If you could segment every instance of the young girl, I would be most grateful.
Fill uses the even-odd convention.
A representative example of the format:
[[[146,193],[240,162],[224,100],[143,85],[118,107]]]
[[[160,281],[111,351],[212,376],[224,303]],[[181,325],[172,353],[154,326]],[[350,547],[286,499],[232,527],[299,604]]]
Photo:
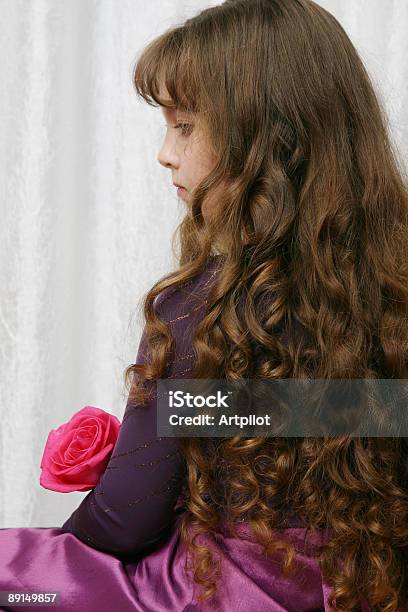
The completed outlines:
[[[266,612],[327,610],[408,611],[408,475],[406,438],[396,437],[157,437],[156,380],[165,378],[250,379],[407,379],[408,307],[408,191],[386,129],[386,120],[364,66],[348,37],[334,17],[312,0],[228,0],[169,30],[149,44],[135,64],[134,82],[138,95],[161,109],[167,132],[157,160],[168,169],[187,210],[179,229],[180,249],[179,268],[156,283],[146,296],[144,310],[146,322],[135,363],[126,369],[126,384],[132,383],[120,433],[106,471],[62,528],[5,529],[0,532],[0,590],[59,591],[59,610],[220,611]]]

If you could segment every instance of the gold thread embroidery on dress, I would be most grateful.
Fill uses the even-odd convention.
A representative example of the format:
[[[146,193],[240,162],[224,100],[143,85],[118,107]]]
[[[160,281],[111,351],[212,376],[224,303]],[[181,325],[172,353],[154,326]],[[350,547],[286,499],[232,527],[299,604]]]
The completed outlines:
[[[106,513],[117,510],[123,508],[130,507],[137,504],[142,502],[157,494],[166,492],[172,489],[172,485],[167,485],[166,487],[158,489],[141,498],[132,501],[125,504],[104,509],[103,511]]]
[[[183,319],[187,318],[192,314],[190,313],[195,312],[200,309],[203,305],[208,303],[208,300],[204,300],[203,304],[199,305],[189,312],[174,319],[168,321],[169,324],[177,321]],[[206,287],[208,287],[207,286],[211,280],[219,270],[215,269],[216,270],[212,270],[212,273],[204,284],[202,288],[202,289]],[[168,296],[169,299],[172,296]]]
[[[163,437],[158,437],[154,439],[149,441],[149,442],[130,450],[129,451],[110,456],[110,460],[127,455],[133,453],[150,446],[155,442],[163,441]]]
[[[179,450],[175,450],[177,451],[168,454],[156,460],[147,462],[148,463],[133,464],[126,467],[143,467],[152,466],[157,464],[173,456],[181,454]],[[109,466],[105,469],[108,470],[115,470],[122,469],[123,466]]]

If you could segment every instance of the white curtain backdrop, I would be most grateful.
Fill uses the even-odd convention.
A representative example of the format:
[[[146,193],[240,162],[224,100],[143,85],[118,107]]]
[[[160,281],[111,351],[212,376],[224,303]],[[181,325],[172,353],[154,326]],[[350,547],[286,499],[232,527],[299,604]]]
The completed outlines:
[[[127,396],[123,381],[123,371],[135,358],[142,326],[141,299],[149,287],[174,264],[170,239],[182,215],[183,201],[178,201],[169,172],[158,164],[157,155],[165,132],[161,113],[137,99],[131,84],[132,63],[145,44],[169,26],[181,22],[201,9],[221,2],[163,0],[0,0],[0,210],[0,527],[60,527],[86,493],[58,494],[39,486],[40,462],[47,435],[85,405],[98,406],[122,419]],[[361,54],[388,111],[392,136],[404,167],[408,156],[408,2],[404,0],[319,0],[340,21]]]

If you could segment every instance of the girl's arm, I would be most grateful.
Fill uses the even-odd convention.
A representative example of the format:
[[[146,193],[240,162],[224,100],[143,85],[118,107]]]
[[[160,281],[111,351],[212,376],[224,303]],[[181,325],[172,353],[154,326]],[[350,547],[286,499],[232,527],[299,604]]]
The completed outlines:
[[[107,467],[94,489],[90,491],[62,528],[72,533],[91,547],[110,553],[123,553],[138,552],[159,539],[160,535],[173,523],[177,515],[174,508],[181,489],[184,473],[184,461],[178,449],[176,438],[158,438],[156,431],[156,401],[155,384],[152,384],[153,397],[143,406],[131,405],[128,400],[124,416],[117,440]],[[146,348],[144,332],[137,352],[137,363],[143,363]]]
[[[94,489],[89,492],[62,527],[91,547],[113,554],[138,553],[156,542],[171,529],[180,512],[175,508],[186,474],[185,460],[178,447],[178,438],[157,437],[156,392],[156,381],[145,381],[151,397],[144,406],[127,403],[124,416],[117,441],[106,469]],[[214,270],[206,270],[191,282],[188,291],[181,289],[170,291],[170,297],[166,296],[157,309],[159,316],[170,324],[175,341],[174,348],[175,359],[171,362],[168,375],[173,378],[188,378],[188,372],[192,365],[192,349],[191,345],[195,324],[202,315],[203,301],[191,303],[185,297],[193,294],[203,278],[205,286],[214,275]],[[138,350],[136,362],[144,364],[148,351],[144,330]]]

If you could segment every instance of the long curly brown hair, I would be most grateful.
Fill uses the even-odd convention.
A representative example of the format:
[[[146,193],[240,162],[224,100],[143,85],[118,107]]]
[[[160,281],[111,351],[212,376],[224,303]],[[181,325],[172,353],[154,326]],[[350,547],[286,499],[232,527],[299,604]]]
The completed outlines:
[[[335,17],[312,0],[227,0],[170,29],[146,45],[134,67],[135,91],[152,106],[168,106],[192,112],[217,160],[212,170],[193,191],[191,205],[177,229],[180,247],[179,268],[156,283],[144,299],[144,315],[152,361],[146,366],[131,364],[124,373],[127,387],[132,381],[132,398],[143,401],[143,380],[163,377],[172,347],[171,328],[154,313],[153,301],[165,288],[194,278],[217,248],[225,257],[194,338],[196,360],[190,378],[300,378],[337,379],[364,378],[407,379],[408,366],[408,183],[389,135],[386,114],[357,50]],[[268,555],[280,548],[288,552],[283,575],[289,575],[293,565],[293,545],[272,535],[288,503],[308,528],[330,527],[334,537],[322,548],[319,560],[323,575],[333,588],[329,604],[336,610],[353,610],[363,595],[374,610],[394,611],[408,608],[408,484],[407,441],[404,437],[269,437],[245,438],[239,436],[214,440],[195,437],[179,439],[188,468],[184,494],[185,509],[180,534],[192,555],[195,584],[203,586],[202,601],[214,595],[221,573],[209,548],[195,542],[200,533],[212,537],[222,515],[232,531],[237,520],[245,518]],[[286,347],[276,330],[299,325],[307,332],[301,342],[291,333]],[[216,193],[216,205],[206,222],[201,212],[203,201]],[[237,304],[244,295],[243,316],[237,316]],[[264,357],[254,366],[254,345]],[[163,82],[171,99],[159,97]]]

